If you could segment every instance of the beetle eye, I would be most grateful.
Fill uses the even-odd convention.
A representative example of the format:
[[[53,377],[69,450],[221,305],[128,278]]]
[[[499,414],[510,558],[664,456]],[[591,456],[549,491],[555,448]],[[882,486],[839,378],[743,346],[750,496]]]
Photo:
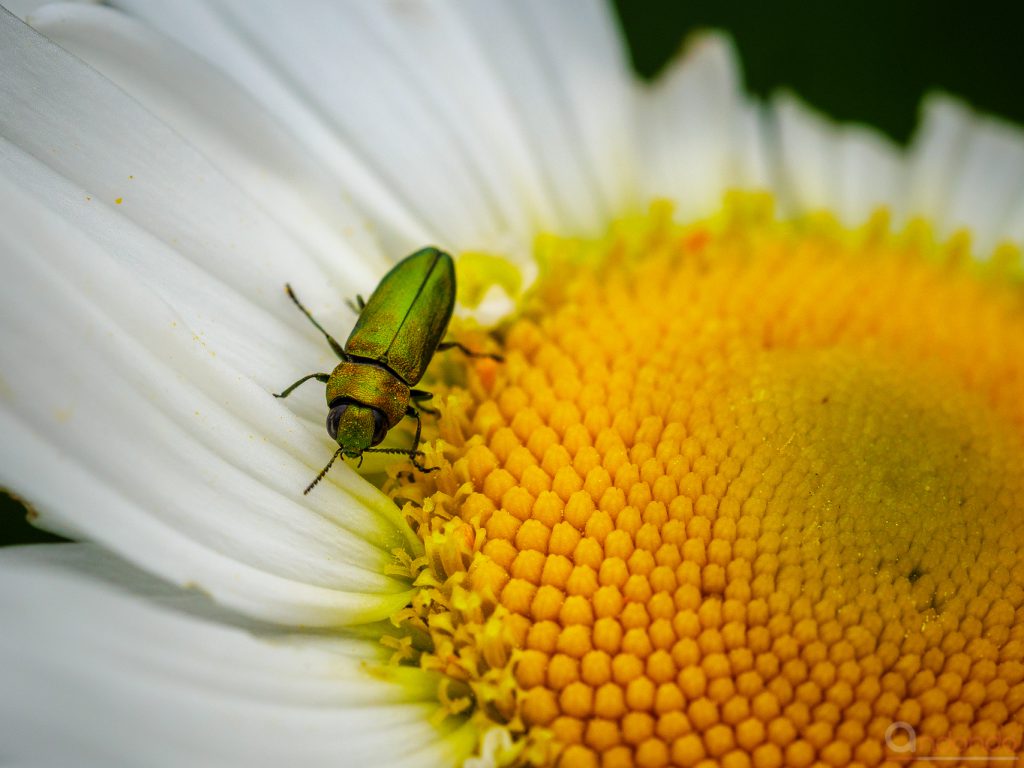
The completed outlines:
[[[341,418],[349,406],[346,402],[331,408],[328,414],[326,422],[327,431],[332,440],[337,440],[337,435]]]
[[[374,409],[375,428],[372,445],[378,445],[384,438],[388,431],[388,425],[385,416],[381,411]]]

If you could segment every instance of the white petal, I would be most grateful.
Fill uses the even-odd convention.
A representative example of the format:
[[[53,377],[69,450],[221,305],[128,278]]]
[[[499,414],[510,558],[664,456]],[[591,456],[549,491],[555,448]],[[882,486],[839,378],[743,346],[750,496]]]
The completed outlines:
[[[973,247],[978,256],[987,257],[998,243],[1008,235],[1007,226],[1014,204],[1024,196],[1024,131],[1003,121],[982,117],[968,137],[959,169],[949,198],[948,223],[952,228],[962,224],[970,229],[974,238]]]
[[[913,173],[910,191],[911,213],[925,216],[936,224],[939,236],[947,236],[959,228],[966,228],[972,233],[974,254],[986,258],[997,244],[1005,240],[1024,242],[1024,226],[1021,222],[1021,213],[1024,208],[1024,131],[1002,120],[974,114],[964,103],[946,96],[938,95],[928,98],[922,108],[922,124],[914,138],[910,151]]]
[[[785,209],[796,215],[830,208],[834,198],[831,180],[832,161],[830,155],[834,139],[831,126],[822,118],[789,94],[782,94],[774,100],[772,106],[777,142],[777,153],[773,159],[776,164],[780,199]]]
[[[57,2],[29,16],[34,27],[108,77],[196,147],[234,183],[261,204],[263,211],[327,264],[334,261],[359,263],[370,274],[382,274],[387,263],[377,252],[377,244],[367,231],[367,225],[341,199],[341,188],[312,155],[294,141],[292,136],[231,80],[208,63],[143,24],[109,8]]]
[[[23,20],[35,13],[39,8],[52,2],[52,0],[3,0],[0,4],[0,9],[5,9],[19,18]],[[89,0],[92,2],[99,2],[99,0]]]
[[[741,189],[768,190],[774,188],[769,135],[767,124],[769,119],[761,102],[751,100],[743,106],[737,116],[738,126],[736,173],[736,186]]]
[[[270,395],[305,369],[303,350],[313,350],[315,336],[279,289],[290,273],[312,289],[328,282],[319,268],[195,151],[96,73],[6,15],[0,19],[0,56],[5,66],[0,88],[10,109],[0,110],[3,209],[9,218],[2,232],[5,256],[4,359],[4,482],[38,505],[45,526],[101,541],[179,584],[197,583],[221,600],[267,619],[315,624],[367,621],[387,614],[405,600],[405,586],[379,573],[407,532],[392,503],[341,466],[316,498],[299,504],[300,490],[330,454],[325,436],[315,437]],[[121,206],[112,200],[117,188],[130,188]],[[277,250],[291,254],[287,264],[274,257]],[[307,353],[312,364],[324,353]]]
[[[1013,208],[1007,218],[1005,224],[1005,230],[1006,238],[1014,242],[1020,243],[1024,243],[1024,195],[1020,195],[1016,201]]]
[[[721,208],[723,194],[730,188],[748,184],[757,178],[757,145],[751,147],[741,115],[741,88],[735,52],[727,39],[717,35],[702,35],[694,40],[644,96],[641,113],[641,149],[645,172],[645,192],[649,198],[666,197],[675,201],[677,215],[684,221],[709,215]],[[752,150],[749,163],[742,161],[745,146]]]
[[[910,171],[907,212],[909,216],[922,215],[944,230],[941,234],[949,234],[946,224],[950,194],[959,160],[971,129],[972,117],[969,109],[958,101],[942,97],[931,97],[922,104],[922,120],[912,142],[909,154]]]
[[[898,214],[905,196],[906,178],[905,162],[895,144],[873,129],[855,125],[836,125],[787,93],[774,98],[772,106],[778,145],[776,158],[779,193],[785,210],[796,214],[831,210],[844,223],[851,226],[859,225],[878,206],[887,206]]]
[[[297,145],[305,148],[336,180],[355,205],[374,222],[386,252],[402,254],[435,239],[436,230],[415,214],[366,162],[336,129],[316,98],[310,98],[291,79],[291,75],[268,55],[256,39],[247,38],[227,7],[188,0],[171,3],[155,3],[144,0],[127,0],[116,4],[128,9],[212,63],[234,80],[253,98],[281,121]],[[275,20],[267,16],[265,32],[273,34]],[[304,57],[309,54],[308,41],[303,40],[300,46]],[[299,58],[292,49],[288,54],[290,58]]]
[[[388,228],[392,239],[404,241],[405,250],[432,241],[447,247],[489,220],[490,212],[483,203],[473,175],[442,121],[428,117],[431,109],[371,37],[354,8],[328,4],[306,4],[299,15],[292,6],[272,3],[125,3],[120,4],[194,50],[228,73],[288,126],[297,138],[330,165],[358,205]],[[392,224],[388,210],[413,210],[415,221]],[[388,212],[379,209],[380,200],[387,200]],[[365,192],[372,191],[372,199],[363,201]]]
[[[835,171],[837,182],[837,199],[835,205],[841,221],[852,226],[863,223],[878,206],[886,206],[897,220],[901,215],[905,201],[906,166],[902,153],[896,145],[874,130],[855,125],[844,125],[838,136],[838,165]]]
[[[320,625],[382,618],[405,602],[407,587],[380,574],[407,533],[392,503],[358,479],[344,493],[332,483],[304,504],[298,491],[329,450],[314,458],[318,442],[271,395],[218,359],[182,319],[85,234],[5,180],[0,180],[0,201],[9,218],[0,235],[7,277],[0,285],[0,354],[4,376],[0,416],[4,423],[2,482],[38,506],[44,525],[101,542],[139,564],[180,584],[196,583],[222,601],[255,615],[279,621]],[[356,478],[342,467],[333,478]]]
[[[80,201],[117,208],[117,213],[144,234],[185,256],[189,266],[205,270],[206,291],[232,299],[232,313],[240,303],[250,312],[253,303],[298,329],[305,324],[282,295],[281,288],[287,280],[298,286],[313,310],[326,304],[337,307],[341,297],[374,284],[380,272],[364,264],[362,256],[317,263],[317,259],[285,232],[204,157],[107,80],[6,14],[0,21],[0,66],[5,74],[0,85],[0,134],[25,155],[30,156],[74,183],[83,192]],[[166,286],[168,275],[148,276],[163,294],[180,287],[181,276]],[[208,296],[178,290],[179,299],[208,307]],[[5,169],[5,174],[26,184],[22,171]],[[102,238],[119,244],[120,232]],[[197,323],[193,329],[205,335],[211,330]],[[267,323],[251,331],[262,335]],[[17,157],[9,162],[27,165]],[[225,291],[218,281],[234,289]],[[39,196],[46,201],[49,189]],[[288,343],[297,343],[297,332]],[[218,322],[228,313],[220,311]]]
[[[472,178],[473,194],[486,206],[490,222],[477,233],[465,235],[478,239],[452,244],[464,247],[499,248],[504,242],[529,246],[535,230],[555,227],[552,204],[513,107],[498,86],[480,40],[458,15],[454,3],[372,3],[352,5],[345,10],[351,22],[341,26],[341,34],[351,33],[356,39],[338,46],[346,70],[364,66],[368,75],[362,87],[368,89],[370,108],[381,109],[372,94],[378,78],[412,89],[423,111],[396,125],[395,148],[410,147],[412,163],[424,163],[423,189],[433,189],[440,198],[446,196],[448,175],[431,169],[432,156],[415,145],[437,126],[441,156],[448,156],[448,147],[459,150],[460,163]],[[379,166],[401,178],[405,172],[404,163],[393,163],[389,147],[374,147],[376,138],[370,130],[346,128],[365,151],[380,155]],[[408,111],[410,102],[401,106]]]
[[[594,0],[565,0],[555,3],[544,0],[528,0],[512,6],[523,13],[523,21],[529,32],[524,42],[534,41],[538,60],[544,64],[544,86],[566,113],[565,121],[579,147],[585,172],[590,176],[602,203],[604,219],[595,224],[602,231],[609,220],[636,201],[637,192],[634,121],[634,92],[625,44],[608,4]],[[504,68],[503,83],[518,94],[524,119],[531,121],[538,113],[529,106],[539,94],[526,92],[525,87],[530,82],[520,77],[522,71]],[[545,158],[557,159],[544,136],[537,141]]]
[[[458,8],[467,21],[462,23],[448,4],[306,4],[298,14],[291,6],[244,3],[210,6],[193,3],[159,4],[127,0],[121,4],[220,66],[277,114],[298,136],[313,135],[319,155],[327,139],[365,158],[367,165],[428,228],[430,239],[459,249],[494,248],[523,238],[527,221],[544,226],[552,219],[572,226],[604,227],[608,205],[620,206],[630,193],[628,73],[608,10],[597,4],[467,4]],[[551,216],[550,202],[581,211],[577,220]],[[490,33],[484,50],[469,36],[482,27]],[[358,203],[362,187],[351,185]]]
[[[438,766],[456,764],[472,746],[470,732],[432,727],[427,720],[436,708],[432,680],[419,670],[386,668],[373,672],[387,654],[376,640],[322,636],[282,635],[254,625],[225,623],[203,597],[181,593],[83,544],[4,549],[0,554],[0,613],[8,620],[0,637],[0,746],[5,761],[34,765],[117,766],[237,765],[241,766],[322,765]]]
[[[119,213],[162,241],[187,254],[250,299],[267,302],[268,290],[276,294],[286,275],[311,283],[331,283],[327,268],[344,275],[338,264],[321,265],[262,212],[239,188],[228,181],[206,159],[106,79],[6,14],[0,21],[0,65],[4,73],[0,93],[6,108],[0,111],[0,132],[8,141],[88,191],[98,202],[118,206]],[[349,267],[358,273],[359,263]]]

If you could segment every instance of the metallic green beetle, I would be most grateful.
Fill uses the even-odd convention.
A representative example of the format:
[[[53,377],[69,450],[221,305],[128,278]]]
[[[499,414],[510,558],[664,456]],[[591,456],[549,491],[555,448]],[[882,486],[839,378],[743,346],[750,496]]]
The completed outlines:
[[[367,452],[406,454],[418,470],[431,473],[436,467],[426,468],[418,462],[421,428],[420,411],[433,414],[437,412],[421,404],[434,396],[429,392],[412,388],[422,377],[435,352],[456,347],[469,356],[504,360],[498,355],[474,353],[457,342],[442,342],[454,308],[456,283],[452,256],[434,247],[426,247],[403,259],[388,272],[366,302],[357,296],[358,320],[345,344],[341,345],[316,321],[286,284],[287,295],[324,336],[341,361],[331,374],[315,373],[303,377],[275,396],[283,398],[310,378],[325,383],[328,408],[327,431],[340,447],[304,493],[308,493],[324,477],[337,457],[360,458]],[[406,416],[416,419],[416,435],[410,449],[373,448]]]

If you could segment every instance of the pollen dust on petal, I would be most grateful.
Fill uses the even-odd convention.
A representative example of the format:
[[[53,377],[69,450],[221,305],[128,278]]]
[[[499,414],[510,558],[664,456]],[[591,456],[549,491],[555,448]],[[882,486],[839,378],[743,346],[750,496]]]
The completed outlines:
[[[935,245],[922,227],[891,236],[883,216],[853,232],[825,222],[776,223],[750,199],[736,201],[711,223],[683,228],[671,226],[664,210],[620,224],[601,241],[544,239],[537,251],[547,273],[524,312],[503,334],[505,364],[469,363],[459,386],[440,386],[440,441],[427,453],[445,468],[431,475],[398,474],[389,487],[425,544],[425,556],[397,565],[421,590],[396,623],[395,660],[442,672],[440,720],[452,714],[509,730],[505,763],[567,766],[844,766],[907,759],[894,722],[915,730],[917,756],[1013,755],[1024,749],[1024,293],[1014,273],[1020,257],[1006,250],[987,268],[962,259],[963,243]]]

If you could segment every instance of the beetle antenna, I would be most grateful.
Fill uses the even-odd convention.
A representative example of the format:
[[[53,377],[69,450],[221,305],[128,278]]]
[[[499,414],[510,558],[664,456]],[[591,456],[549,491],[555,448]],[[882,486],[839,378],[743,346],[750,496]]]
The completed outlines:
[[[329,470],[342,451],[340,447],[333,455],[327,464],[310,484],[306,488],[303,493],[303,495],[307,495],[326,475]]]

